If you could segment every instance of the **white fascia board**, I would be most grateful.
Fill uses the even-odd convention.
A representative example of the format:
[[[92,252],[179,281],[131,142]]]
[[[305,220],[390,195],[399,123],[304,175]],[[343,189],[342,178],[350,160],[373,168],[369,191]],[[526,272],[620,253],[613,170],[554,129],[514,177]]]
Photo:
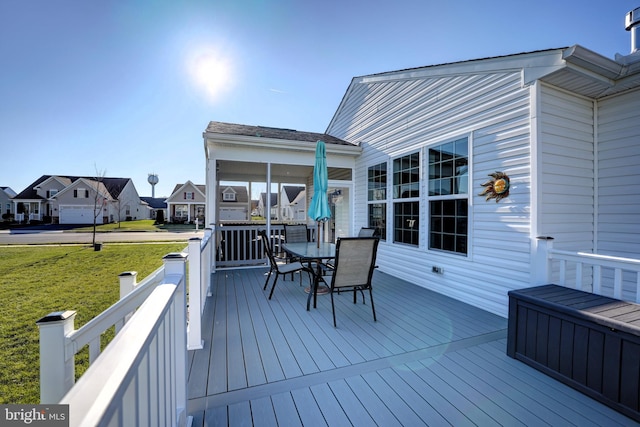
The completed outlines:
[[[371,83],[422,78],[432,78],[447,77],[459,75],[479,74],[497,72],[513,72],[524,71],[524,84],[529,83],[545,75],[555,71],[565,66],[562,56],[563,48],[554,50],[544,51],[500,57],[481,59],[462,62],[430,66],[424,68],[393,72],[377,75],[364,76],[353,80],[358,83]]]
[[[79,184],[82,183],[85,185],[89,186],[89,184],[83,179],[85,178],[80,178],[70,184],[56,194],[57,197],[66,193],[67,192],[71,191],[71,189],[78,187]],[[92,185],[91,188],[95,188]]]
[[[47,185],[53,181],[55,181],[64,186],[67,186],[68,184],[61,181],[59,176],[51,176],[33,188],[38,189],[39,189],[46,186]]]
[[[300,141],[260,137],[251,137],[240,135],[210,134],[205,134],[206,144],[208,148],[207,152],[208,158],[212,158],[212,151],[220,147],[232,148],[223,151],[233,151],[234,148],[242,149],[243,148],[254,150],[283,151],[292,152],[313,153],[315,156],[315,144],[310,144],[306,142],[301,143]],[[325,145],[327,155],[331,154],[348,155],[355,157],[359,156],[362,151],[361,147],[354,145],[348,145],[328,144]]]
[[[359,77],[353,77],[342,98],[340,102],[329,123],[325,132],[329,134],[337,118],[340,117],[343,108],[344,108],[346,100],[350,97],[352,91],[353,91],[356,84],[359,83]]]

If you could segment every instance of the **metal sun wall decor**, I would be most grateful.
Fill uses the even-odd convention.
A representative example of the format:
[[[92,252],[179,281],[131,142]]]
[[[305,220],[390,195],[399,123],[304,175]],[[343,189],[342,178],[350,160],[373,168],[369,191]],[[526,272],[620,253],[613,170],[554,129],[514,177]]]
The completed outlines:
[[[496,203],[500,200],[509,196],[510,179],[505,173],[497,171],[488,175],[493,178],[492,179],[480,185],[486,188],[478,195],[481,196],[485,196],[485,200],[488,201],[495,198]]]

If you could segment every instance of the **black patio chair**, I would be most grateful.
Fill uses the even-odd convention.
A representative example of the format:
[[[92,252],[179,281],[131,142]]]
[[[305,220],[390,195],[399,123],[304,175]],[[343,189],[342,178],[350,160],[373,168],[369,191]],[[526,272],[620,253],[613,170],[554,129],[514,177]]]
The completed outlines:
[[[368,227],[363,227],[359,230],[358,237],[377,237],[377,232],[376,228]]]
[[[284,224],[284,238],[286,243],[295,243],[308,242],[309,235],[307,226],[303,224]],[[286,255],[287,262],[292,262],[299,261],[299,259],[289,254]],[[293,281],[293,272],[291,275]],[[301,276],[300,278],[300,284],[301,282]]]
[[[334,293],[351,290],[353,291],[353,303],[357,303],[357,292],[360,291],[363,297],[363,305],[365,302],[364,291],[368,289],[370,297],[374,321],[377,321],[374,304],[372,290],[372,276],[374,271],[379,239],[375,237],[349,237],[345,238],[339,238],[336,244],[336,255],[334,264],[330,275],[320,277],[320,279],[329,285],[329,291],[331,295],[331,302],[334,327],[337,327],[335,312]]]
[[[298,261],[283,263],[279,263],[273,253],[270,243],[269,238],[264,230],[260,230],[259,234],[262,240],[265,253],[270,262],[270,269],[264,284],[263,290],[266,290],[272,273],[275,272],[275,277],[269,295],[269,299],[271,299],[277,283],[279,276],[300,271],[306,271],[311,279],[312,272],[309,268]]]

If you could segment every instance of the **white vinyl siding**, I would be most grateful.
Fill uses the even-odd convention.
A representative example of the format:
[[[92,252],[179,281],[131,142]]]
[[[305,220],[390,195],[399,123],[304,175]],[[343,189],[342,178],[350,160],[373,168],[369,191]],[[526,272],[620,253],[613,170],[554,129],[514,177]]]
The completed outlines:
[[[638,171],[640,164],[640,142],[638,138],[640,131],[640,91],[636,90],[616,97],[608,98],[599,102],[598,107],[599,124],[598,129],[598,230],[597,247],[599,253],[627,257],[637,258],[640,253],[640,244],[637,237],[640,233],[640,175]]]
[[[469,257],[428,250],[427,180],[421,180],[419,247],[397,244],[390,240],[380,243],[377,262],[380,268],[409,281],[502,315],[507,316],[507,290],[527,286],[530,280],[530,183],[530,119],[529,88],[523,87],[520,72],[501,72],[368,83],[354,80],[328,132],[349,141],[361,143],[363,153],[356,166],[355,189],[356,226],[367,226],[367,171],[369,166],[414,152],[419,149],[469,134],[471,169],[470,177],[469,230]],[[499,203],[477,196],[489,174],[497,170],[507,173],[512,179],[511,195]],[[432,274],[433,265],[443,268],[444,274]],[[388,207],[387,218],[393,218],[391,202]],[[422,166],[423,178],[428,175]]]
[[[538,182],[541,198],[538,206],[540,218],[539,234],[554,237],[554,248],[568,250],[593,251],[594,213],[593,205],[594,197],[594,135],[593,102],[587,99],[571,95],[551,87],[541,85],[541,115],[539,123],[541,134],[539,154],[541,167],[538,173]]]

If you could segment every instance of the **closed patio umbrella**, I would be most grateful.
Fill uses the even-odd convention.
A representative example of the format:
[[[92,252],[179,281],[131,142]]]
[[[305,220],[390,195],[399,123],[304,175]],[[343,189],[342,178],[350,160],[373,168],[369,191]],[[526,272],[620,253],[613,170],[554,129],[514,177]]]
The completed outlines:
[[[316,239],[319,247],[320,237],[319,230],[320,226],[320,222],[325,222],[332,217],[327,195],[328,183],[328,176],[326,160],[326,153],[325,142],[318,140],[316,147],[314,170],[314,178],[313,182],[314,188],[314,192],[309,209],[308,216],[317,222],[318,230],[318,234]]]

